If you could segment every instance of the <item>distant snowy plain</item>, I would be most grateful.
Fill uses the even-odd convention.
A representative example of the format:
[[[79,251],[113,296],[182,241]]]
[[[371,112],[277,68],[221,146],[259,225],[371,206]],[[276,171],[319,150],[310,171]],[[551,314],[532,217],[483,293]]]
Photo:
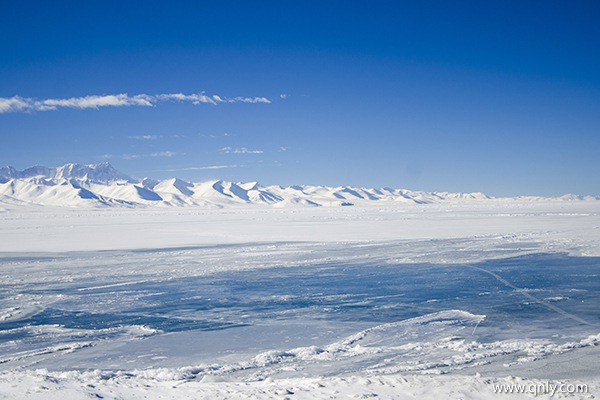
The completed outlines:
[[[600,201],[475,202],[447,204],[413,204],[349,207],[281,208],[253,205],[222,209],[186,208],[140,208],[72,209],[6,204],[0,208],[0,398],[105,398],[291,398],[515,398],[535,395],[495,394],[491,385],[498,383],[572,382],[589,384],[589,394],[556,394],[553,398],[591,398],[600,394]]]

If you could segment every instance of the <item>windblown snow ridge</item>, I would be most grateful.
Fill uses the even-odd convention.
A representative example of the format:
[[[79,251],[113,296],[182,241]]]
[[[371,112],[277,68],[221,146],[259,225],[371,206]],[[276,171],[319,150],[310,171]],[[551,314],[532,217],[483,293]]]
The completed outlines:
[[[252,204],[278,207],[343,206],[381,204],[422,204],[446,202],[481,201],[535,201],[550,200],[561,201],[584,200],[599,200],[599,197],[567,195],[555,198],[527,197],[504,199],[492,198],[480,192],[472,193],[427,192],[385,188],[338,187],[297,185],[287,187],[275,186],[262,186],[256,182],[236,183],[221,180],[197,183],[187,182],[177,178],[158,181],[147,178],[137,181],[118,171],[107,162],[100,164],[81,165],[72,163],[57,167],[34,166],[21,171],[9,166],[0,168],[0,203],[48,205],[70,207],[156,206],[177,207],[206,207],[219,208]]]

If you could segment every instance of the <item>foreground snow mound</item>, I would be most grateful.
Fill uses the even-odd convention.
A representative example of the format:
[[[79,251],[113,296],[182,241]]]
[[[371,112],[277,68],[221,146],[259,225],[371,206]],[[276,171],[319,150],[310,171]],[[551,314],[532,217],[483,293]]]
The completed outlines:
[[[220,180],[200,183],[194,183],[175,178],[160,181],[144,178],[139,182],[118,171],[107,163],[84,165],[68,164],[58,167],[34,166],[21,171],[9,166],[0,168],[0,203],[17,204],[30,204],[75,207],[143,206],[200,207],[217,208],[250,205],[285,207],[302,207],[398,204],[423,204],[447,202],[515,201],[565,201],[598,200],[600,197],[568,195],[554,198],[532,197],[522,197],[515,199],[494,199],[482,193],[460,193],[412,191],[404,189],[312,186],[293,185],[288,187],[272,186],[262,186],[256,182],[237,183]]]
[[[363,377],[355,376],[328,378],[319,377],[280,379],[267,379],[257,382],[157,380],[153,378],[135,377],[125,374],[108,374],[100,371],[52,373],[46,370],[0,373],[0,383],[7,398],[32,399],[57,399],[64,400],[88,398],[120,399],[137,398],[172,399],[295,399],[366,399],[370,398],[389,399],[519,399],[523,398],[540,399],[555,399],[570,398],[593,399],[599,388],[598,379],[584,383],[573,381],[550,381],[512,377],[502,378],[487,378],[479,376],[385,376]]]

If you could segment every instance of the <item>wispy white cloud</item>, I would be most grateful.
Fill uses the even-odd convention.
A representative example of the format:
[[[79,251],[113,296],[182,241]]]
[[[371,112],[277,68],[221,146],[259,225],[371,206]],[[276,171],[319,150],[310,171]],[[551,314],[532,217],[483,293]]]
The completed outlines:
[[[183,155],[182,153],[178,153],[171,151],[159,151],[161,152],[157,152],[146,154],[124,154],[120,156],[121,159],[126,160],[132,160],[141,158],[152,157],[173,157],[179,155]],[[108,155],[103,155],[100,157],[107,158],[106,156],[110,156],[112,159],[113,155],[107,154]]]
[[[259,150],[250,150],[244,147],[240,148],[225,147],[220,150],[222,153],[229,154],[263,154],[264,152],[265,151]]]
[[[117,95],[90,96],[59,99],[44,99],[40,100],[31,98],[24,98],[19,96],[15,96],[11,98],[0,98],[0,113],[38,111],[50,111],[62,108],[87,109],[92,108],[97,109],[101,107],[145,106],[148,107],[154,105],[152,96],[144,95],[144,94],[132,96],[125,94],[119,94]]]
[[[283,93],[278,96],[283,100],[287,99],[289,95],[285,93]]]
[[[178,155],[178,153],[171,151],[160,151],[162,152],[157,152],[149,154],[150,157],[172,157]]]
[[[143,157],[143,155],[137,154],[124,154],[120,157],[124,160],[130,160],[137,159]]]
[[[128,136],[128,139],[137,140],[154,140],[162,138],[164,136],[158,135],[136,135],[132,136]]]
[[[57,110],[61,108],[80,109],[98,109],[102,107],[124,107],[133,106],[152,107],[162,102],[190,102],[197,105],[202,103],[216,105],[226,103],[263,103],[268,104],[272,102],[266,97],[234,97],[230,98],[216,95],[208,95],[203,92],[195,94],[185,94],[181,93],[161,94],[150,95],[146,94],[140,94],[131,96],[125,93],[112,95],[93,95],[81,97],[37,99],[18,96],[7,98],[0,97],[0,113],[43,111],[50,111]]]
[[[205,93],[187,95],[182,93],[176,93],[172,94],[160,94],[155,96],[158,101],[167,101],[188,102],[192,102],[193,104],[197,104],[204,103],[216,105],[223,102],[219,96],[210,96],[203,94]]]
[[[168,101],[191,102],[194,104],[199,104],[203,103],[215,105],[222,103],[264,103],[268,104],[272,102],[267,97],[236,97],[230,98],[217,95],[206,95],[205,93],[193,94],[173,93],[175,94],[161,94],[154,96],[158,101]]]
[[[215,139],[225,137],[231,137],[235,135],[226,132],[222,134],[201,134],[198,136],[203,137],[207,137],[213,139]]]
[[[28,99],[24,99],[19,96],[15,96],[11,98],[0,98],[0,113],[14,112],[27,111],[30,107],[29,102],[28,104]]]
[[[213,170],[231,168],[235,168],[240,167],[237,165],[213,165],[209,166],[196,166],[179,168],[165,169],[154,172],[173,172],[184,171],[205,170]]]
[[[228,99],[226,98],[221,101],[221,102],[232,103],[236,103],[240,102],[245,103],[266,103],[268,104],[272,102],[268,99],[264,97],[234,97],[236,98],[232,98]],[[212,96],[215,97],[217,96]]]
[[[34,108],[41,111],[54,110],[61,108],[69,108],[82,109],[106,107],[139,106],[143,106],[148,107],[153,105],[152,97],[144,94],[132,96],[125,94],[118,94],[116,95],[96,95],[81,97],[76,97],[64,99],[47,99],[39,101],[31,99],[23,99],[32,104]]]

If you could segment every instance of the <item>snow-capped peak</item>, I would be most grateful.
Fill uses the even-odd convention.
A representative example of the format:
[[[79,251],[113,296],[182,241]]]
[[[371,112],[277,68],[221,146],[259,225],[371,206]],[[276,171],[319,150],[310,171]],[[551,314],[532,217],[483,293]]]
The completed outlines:
[[[91,183],[97,183],[106,184],[119,181],[123,181],[131,183],[133,182],[132,178],[118,171],[108,161],[100,164],[93,164],[83,165],[75,163],[71,163],[58,167],[48,167],[39,165],[31,167],[21,171],[9,166],[0,168],[0,180],[4,183],[11,179],[20,179],[35,178],[48,180],[57,183],[61,180],[72,180],[83,181]]]
[[[94,164],[84,165],[72,163],[56,168],[55,178],[74,179],[97,183],[109,183],[118,181],[135,182],[128,176],[116,170],[108,161],[100,164]]]
[[[256,182],[231,182],[222,180],[200,183],[194,183],[175,178],[159,181],[146,178],[136,181],[112,167],[109,163],[83,165],[72,163],[57,167],[34,166],[21,171],[11,167],[0,167],[0,202],[20,203],[79,207],[84,206],[102,207],[117,205],[121,206],[222,207],[253,205],[284,207],[308,206],[403,205],[449,202],[514,201],[592,201],[600,198],[592,196],[583,197],[570,195],[554,198],[537,197],[497,199],[478,192],[471,193],[427,192],[387,188],[367,188],[344,186],[337,187],[297,185],[287,187],[275,186],[263,186]]]

